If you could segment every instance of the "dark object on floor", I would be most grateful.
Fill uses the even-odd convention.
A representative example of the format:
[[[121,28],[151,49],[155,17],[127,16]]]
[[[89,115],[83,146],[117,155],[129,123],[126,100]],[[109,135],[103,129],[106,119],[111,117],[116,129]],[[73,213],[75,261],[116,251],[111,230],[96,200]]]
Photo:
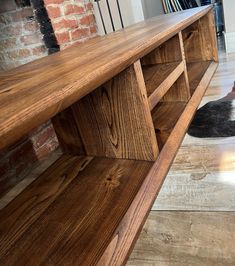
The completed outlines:
[[[235,136],[235,82],[233,89],[228,95],[223,98],[216,101],[213,101],[206,104],[197,111],[195,116],[189,128],[188,133],[189,135],[200,138],[221,137],[230,137]]]

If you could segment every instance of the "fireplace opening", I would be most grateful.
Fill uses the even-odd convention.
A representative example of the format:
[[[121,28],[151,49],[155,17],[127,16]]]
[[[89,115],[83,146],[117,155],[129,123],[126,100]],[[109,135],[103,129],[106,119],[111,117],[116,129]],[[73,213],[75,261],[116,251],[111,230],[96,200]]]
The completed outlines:
[[[15,0],[17,7],[27,7],[31,6],[30,0]]]

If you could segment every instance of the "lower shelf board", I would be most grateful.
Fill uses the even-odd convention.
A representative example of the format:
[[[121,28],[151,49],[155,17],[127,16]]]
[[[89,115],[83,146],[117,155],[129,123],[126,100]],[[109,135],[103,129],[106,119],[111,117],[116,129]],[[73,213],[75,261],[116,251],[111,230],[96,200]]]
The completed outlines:
[[[198,62],[195,62],[187,63],[188,74],[189,80],[189,82],[191,94],[192,96],[198,86],[204,75],[211,64],[212,63],[214,63],[211,61],[202,61]]]
[[[152,116],[158,142],[159,148],[160,150],[163,147],[171,133],[177,122],[184,110],[187,104],[188,103],[180,102],[160,102],[154,109],[152,112]]]
[[[131,204],[153,164],[152,162],[98,158],[77,157],[64,155],[56,162],[39,178],[3,210],[0,214],[0,265],[17,265],[18,260],[23,265],[51,264],[56,265],[95,265],[112,239],[114,233]]]

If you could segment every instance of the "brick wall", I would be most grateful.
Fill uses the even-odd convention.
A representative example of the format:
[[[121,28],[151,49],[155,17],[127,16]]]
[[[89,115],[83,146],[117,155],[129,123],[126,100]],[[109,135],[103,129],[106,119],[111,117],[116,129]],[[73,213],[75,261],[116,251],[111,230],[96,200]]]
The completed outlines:
[[[42,39],[42,35],[40,32],[38,23],[35,20],[32,7],[18,8],[13,0],[3,0],[3,3],[1,3],[0,18],[0,70],[7,70],[26,63],[47,55],[47,50]],[[4,2],[6,7],[6,12],[4,9]]]
[[[86,40],[96,35],[96,25],[95,23],[93,6],[91,2],[87,0],[45,0],[45,5],[53,27],[57,41],[61,49],[66,48],[74,44],[77,44]]]
[[[96,27],[93,12],[93,7],[89,0],[30,0],[32,6],[20,7],[16,5],[14,0],[0,0],[4,2],[0,6],[0,71],[6,70],[31,61],[44,56],[59,49],[64,49],[70,46],[84,41],[96,35]],[[34,166],[36,162],[46,157],[52,151],[58,147],[58,141],[51,123],[49,122],[32,131],[29,135],[5,150],[0,152],[0,196],[4,194],[14,185],[27,175]],[[23,0],[17,0],[19,3]]]

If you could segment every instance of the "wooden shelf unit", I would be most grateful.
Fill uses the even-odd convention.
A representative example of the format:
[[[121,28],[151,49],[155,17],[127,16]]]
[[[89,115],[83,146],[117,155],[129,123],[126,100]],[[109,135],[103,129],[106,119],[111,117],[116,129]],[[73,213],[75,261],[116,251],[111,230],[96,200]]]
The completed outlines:
[[[104,37],[96,38],[78,46],[36,61],[0,75],[0,148],[6,147],[23,136],[32,129],[51,118],[64,154],[39,177],[0,212],[0,265],[30,265],[34,264],[53,265],[124,265],[139,234],[183,139],[185,134],[218,64],[217,48],[212,7],[202,7],[173,14],[157,17]]]

